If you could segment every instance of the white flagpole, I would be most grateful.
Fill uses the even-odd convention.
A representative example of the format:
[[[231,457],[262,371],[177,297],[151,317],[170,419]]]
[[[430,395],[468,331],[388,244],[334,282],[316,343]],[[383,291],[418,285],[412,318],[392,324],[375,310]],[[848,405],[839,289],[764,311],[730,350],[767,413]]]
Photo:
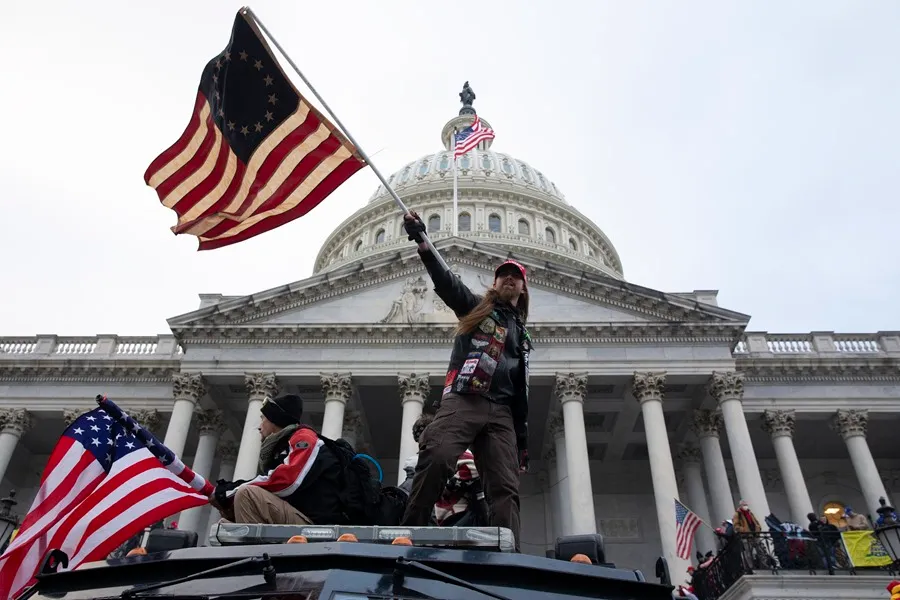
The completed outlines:
[[[369,166],[393,198],[402,211],[406,214],[410,214],[409,210],[384,177],[360,146],[349,131],[329,107],[272,34],[260,20],[249,6],[245,6],[240,11],[249,15],[285,58],[289,64],[332,118],[337,125],[355,147],[360,156]],[[449,270],[448,266],[434,246],[427,234],[423,232],[422,238],[443,268]]]
[[[458,236],[458,223],[459,219],[458,210],[458,196],[457,169],[457,159],[455,155],[455,149],[454,147],[453,170],[453,210],[452,231],[454,237]]]

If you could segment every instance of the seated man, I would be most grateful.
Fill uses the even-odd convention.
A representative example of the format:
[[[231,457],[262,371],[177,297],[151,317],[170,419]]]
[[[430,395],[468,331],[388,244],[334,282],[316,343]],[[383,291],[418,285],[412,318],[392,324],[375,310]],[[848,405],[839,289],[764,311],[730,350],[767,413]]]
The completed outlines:
[[[344,520],[340,500],[341,478],[342,472],[339,459],[311,428],[301,426],[303,402],[298,395],[284,395],[273,399],[266,399],[261,409],[262,419],[259,429],[262,440],[259,463],[259,475],[252,480],[229,482],[219,481],[210,503],[223,514],[223,522],[279,524],[341,524]]]

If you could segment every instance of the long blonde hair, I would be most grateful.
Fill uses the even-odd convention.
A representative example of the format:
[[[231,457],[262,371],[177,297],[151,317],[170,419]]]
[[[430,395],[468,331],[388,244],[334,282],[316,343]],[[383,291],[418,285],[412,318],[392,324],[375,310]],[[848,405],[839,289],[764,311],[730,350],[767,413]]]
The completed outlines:
[[[491,314],[500,296],[497,290],[491,288],[486,291],[484,296],[479,303],[467,314],[460,319],[454,335],[467,334],[474,330],[481,322]],[[516,305],[521,317],[523,323],[527,321],[529,306],[529,298],[526,288],[520,295]]]

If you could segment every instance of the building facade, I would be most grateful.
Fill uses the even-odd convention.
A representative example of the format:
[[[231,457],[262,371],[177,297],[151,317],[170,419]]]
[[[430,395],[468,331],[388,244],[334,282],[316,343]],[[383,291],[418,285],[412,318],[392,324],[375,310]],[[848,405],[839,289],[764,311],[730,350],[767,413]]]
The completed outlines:
[[[874,517],[880,501],[900,488],[900,451],[895,441],[900,418],[900,331],[844,334],[831,332],[777,333],[746,331],[751,317],[718,306],[715,291],[663,292],[628,283],[614,245],[600,229],[571,205],[548,177],[525,162],[492,149],[490,140],[458,161],[458,213],[453,213],[452,135],[472,122],[466,108],[442,129],[443,149],[409,163],[390,177],[391,186],[427,223],[430,237],[453,270],[476,292],[490,286],[494,267],[510,256],[528,267],[533,339],[530,422],[531,471],[521,477],[522,550],[544,555],[558,535],[602,532],[609,561],[653,575],[656,558],[665,555],[676,583],[689,563],[677,557],[674,499],[679,498],[713,528],[733,516],[738,500],[745,499],[760,520],[770,514],[805,526],[811,511],[839,524],[847,505]],[[61,431],[103,392],[152,430],[199,473],[214,478],[242,478],[254,475],[260,446],[257,430],[263,398],[284,391],[304,396],[308,421],[330,437],[343,436],[380,460],[390,484],[403,478],[401,463],[416,451],[410,428],[441,392],[456,317],[435,295],[393,200],[382,187],[325,240],[309,278],[245,296],[201,295],[198,309],[169,319],[170,333],[146,337],[121,336],[0,338],[0,494],[15,488],[22,513],[36,493],[43,467]],[[206,532],[214,514],[198,508],[179,517],[179,526]],[[714,550],[719,546],[710,527],[699,527],[695,549]]]

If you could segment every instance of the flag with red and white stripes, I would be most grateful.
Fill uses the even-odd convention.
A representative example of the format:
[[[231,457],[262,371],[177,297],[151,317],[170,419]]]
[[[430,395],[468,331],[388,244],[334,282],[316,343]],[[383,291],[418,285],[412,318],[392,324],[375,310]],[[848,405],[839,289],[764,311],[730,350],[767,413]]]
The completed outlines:
[[[699,526],[702,522],[700,518],[677,499],[675,499],[676,533],[676,553],[679,558],[689,560],[694,536]]]
[[[210,483],[187,467],[167,448],[109,400],[98,398],[99,407],[79,417],[64,432],[52,453],[42,476],[40,488],[15,538],[0,558],[0,598],[14,598],[32,583],[42,560],[51,549],[61,549],[69,558],[68,571],[84,563],[103,559],[120,545],[147,527],[184,510],[205,505],[214,489]]]
[[[302,96],[286,76],[250,15],[240,11],[236,16],[229,45],[205,66],[189,123],[179,139],[151,163],[144,176],[146,184],[155,189],[161,203],[176,212],[179,221],[172,227],[173,233],[195,235],[199,240],[199,250],[213,249],[246,240],[305,215],[366,164],[351,142]]]
[[[455,147],[454,158],[459,158],[478,146],[478,144],[485,140],[494,139],[495,135],[493,129],[483,126],[480,119],[476,113],[474,122],[467,128],[461,131],[455,135]]]

